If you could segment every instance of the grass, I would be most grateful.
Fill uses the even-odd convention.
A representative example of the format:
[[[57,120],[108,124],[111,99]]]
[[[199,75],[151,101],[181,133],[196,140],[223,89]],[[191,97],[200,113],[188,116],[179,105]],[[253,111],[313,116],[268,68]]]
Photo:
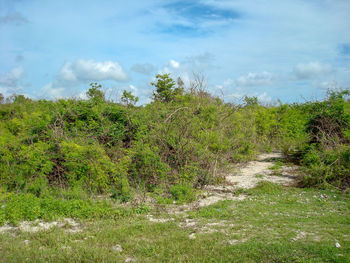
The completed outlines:
[[[348,195],[338,191],[309,189],[286,188],[270,183],[262,182],[254,189],[242,191],[248,197],[242,201],[225,201],[180,215],[170,215],[164,212],[150,211],[155,218],[169,218],[173,220],[161,223],[150,222],[144,214],[134,214],[120,218],[80,219],[82,232],[70,233],[59,227],[34,233],[22,232],[18,230],[6,231],[0,234],[0,262],[123,262],[128,258],[138,262],[350,262],[350,204]],[[122,248],[121,253],[114,248],[119,244]],[[189,239],[190,234],[195,234],[195,239]],[[342,246],[338,249],[334,243],[338,243]]]
[[[97,200],[91,198],[86,200],[77,198],[72,199],[62,198],[56,198],[52,196],[38,197],[29,193],[13,194],[15,193],[7,194],[0,194],[0,204],[3,203],[0,208],[0,225],[8,222],[13,225],[17,225],[20,221],[27,220],[32,221],[36,219],[51,220],[67,217],[71,218],[90,219],[116,218],[127,217],[136,214],[148,212],[148,207],[142,205],[134,207],[117,207],[113,201],[109,199]]]
[[[269,168],[270,171],[271,169],[274,173],[278,173],[282,168],[284,164],[282,161],[276,161],[274,165]]]

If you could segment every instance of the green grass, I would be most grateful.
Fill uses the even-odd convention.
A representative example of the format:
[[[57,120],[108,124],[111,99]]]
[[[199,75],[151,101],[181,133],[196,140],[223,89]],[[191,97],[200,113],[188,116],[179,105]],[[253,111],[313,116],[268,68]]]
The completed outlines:
[[[7,222],[13,225],[17,225],[20,221],[27,220],[31,221],[36,219],[53,220],[66,217],[84,219],[96,219],[128,217],[132,215],[148,212],[147,206],[125,207],[120,206],[116,207],[114,201],[107,199],[97,200],[92,198],[88,199],[80,199],[76,197],[72,199],[62,198],[58,198],[54,196],[36,197],[35,195],[27,193],[27,194],[22,193],[18,194],[10,193],[0,193],[0,226]]]
[[[164,212],[150,211],[155,218],[170,218],[174,220],[162,223],[150,222],[145,215],[135,213],[131,215],[114,219],[107,218],[97,219],[79,219],[83,231],[75,233],[69,233],[58,227],[35,233],[28,233],[15,230],[0,234],[0,262],[124,262],[129,256],[136,262],[350,262],[350,207],[349,196],[341,192],[326,190],[286,188],[269,183],[263,182],[253,189],[242,191],[248,197],[242,201],[225,201],[181,215],[171,215]],[[124,251],[119,252],[113,249],[118,243]],[[186,220],[190,220],[194,224],[186,226]],[[194,232],[196,239],[188,238]],[[335,247],[336,242],[340,244],[340,248]]]
[[[284,165],[282,161],[276,161],[278,162],[274,162],[276,163],[268,169],[271,170],[275,173],[277,173],[282,169],[283,165]]]

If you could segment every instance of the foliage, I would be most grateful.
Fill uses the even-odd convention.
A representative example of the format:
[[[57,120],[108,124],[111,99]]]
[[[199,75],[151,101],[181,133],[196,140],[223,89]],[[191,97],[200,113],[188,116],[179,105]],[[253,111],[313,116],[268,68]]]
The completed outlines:
[[[125,90],[124,89],[121,99],[122,103],[127,106],[131,105],[135,105],[138,101],[140,99],[132,94],[132,93]]]
[[[114,189],[112,189],[112,195],[111,197],[119,200],[122,202],[126,202],[132,199],[133,197],[133,191],[130,186],[129,181],[127,177],[124,176],[120,178],[119,179]]]
[[[335,91],[329,92],[328,97],[325,101],[305,104],[305,110],[309,116],[309,120],[306,126],[310,137],[309,143],[304,146],[304,150],[302,154],[302,162],[306,167],[307,176],[305,176],[303,183],[304,186],[317,185],[327,187],[331,184],[341,188],[346,188],[350,187],[350,141],[348,137],[348,133],[350,129],[350,114],[345,110],[346,104],[345,97],[350,94],[348,89],[344,91],[336,92]]]
[[[152,192],[162,185],[169,196],[172,185],[187,185],[194,188],[200,188],[207,184],[216,182],[220,179],[218,171],[231,162],[240,162],[250,160],[260,151],[282,150],[285,154],[294,155],[304,166],[308,175],[304,177],[303,186],[333,184],[337,187],[347,188],[349,184],[349,144],[350,138],[349,119],[349,102],[344,101],[348,91],[331,92],[324,101],[308,102],[301,104],[281,104],[274,106],[261,105],[255,97],[245,97],[243,105],[224,103],[221,99],[214,97],[204,90],[205,82],[201,77],[185,91],[183,82],[179,81],[178,87],[169,74],[156,75],[154,101],[144,106],[133,106],[137,100],[131,93],[124,91],[121,100],[123,104],[106,101],[100,84],[92,83],[87,93],[88,100],[63,99],[55,101],[40,100],[36,101],[28,99],[21,95],[15,95],[0,106],[0,172],[1,186],[9,191],[32,193],[39,197],[45,195],[54,186],[69,188],[80,187],[90,194],[97,193],[111,193],[116,198],[122,201],[131,200],[134,187]]]
[[[112,203],[104,201],[95,201],[91,199],[85,200],[79,199],[72,199],[56,198],[52,195],[44,197],[36,197],[35,195],[28,193],[22,193],[18,194],[10,194],[4,197],[4,194],[0,194],[0,203],[6,203],[0,207],[0,225],[7,221],[12,224],[16,224],[24,220],[32,221],[35,219],[51,220],[64,217],[73,218],[115,218],[115,219],[134,214],[138,214],[147,212],[146,207],[126,208],[115,208]]]
[[[174,96],[175,82],[170,76],[170,74],[160,74],[156,75],[157,82],[151,82],[151,85],[155,87],[156,89],[154,93],[153,94],[155,100],[159,100],[164,102],[168,102],[174,99]]]
[[[105,99],[105,95],[101,89],[102,87],[103,86],[97,83],[91,83],[90,86],[90,88],[86,93],[89,99],[93,101],[94,103],[98,103],[104,101]]]
[[[190,202],[194,200],[195,200],[195,193],[192,186],[187,184],[174,184],[176,185],[172,185],[169,190],[172,197],[179,203]]]
[[[63,141],[61,144],[62,155],[65,161],[61,164],[66,168],[69,185],[74,186],[81,183],[92,192],[103,192],[104,190],[109,188],[109,183],[114,181],[117,176],[117,171],[116,164],[112,162],[100,145],[93,144],[87,145],[80,145],[73,142],[69,142]]]

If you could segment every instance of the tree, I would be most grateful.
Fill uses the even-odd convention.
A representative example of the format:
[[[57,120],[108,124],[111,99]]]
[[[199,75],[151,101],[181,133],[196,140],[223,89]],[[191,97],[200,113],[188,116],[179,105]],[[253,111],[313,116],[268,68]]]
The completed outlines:
[[[127,106],[131,105],[135,105],[138,101],[140,99],[136,96],[132,95],[132,93],[125,90],[124,89],[121,99],[122,103],[126,105]]]
[[[155,87],[156,89],[153,93],[154,98],[155,100],[159,100],[164,102],[168,102],[174,99],[175,94],[174,93],[175,82],[170,76],[170,74],[159,74],[157,75],[156,76],[157,82],[151,82],[151,85]]]
[[[0,95],[0,104],[4,103],[4,96],[1,92]]]
[[[184,84],[183,80],[179,77],[178,76],[177,81],[178,88],[184,88]]]
[[[90,83],[90,88],[86,93],[89,99],[96,103],[102,102],[105,101],[105,95],[103,91],[101,90],[102,86],[101,84],[95,83]]]
[[[248,97],[250,96],[245,96],[243,100],[244,100],[244,106],[247,107],[255,107],[259,105],[258,98],[256,96]]]

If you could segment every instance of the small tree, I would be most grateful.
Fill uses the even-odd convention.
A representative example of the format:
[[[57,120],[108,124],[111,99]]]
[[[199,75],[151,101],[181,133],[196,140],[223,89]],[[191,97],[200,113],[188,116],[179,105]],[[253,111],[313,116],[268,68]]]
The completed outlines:
[[[153,95],[155,100],[159,100],[165,102],[167,102],[172,101],[175,95],[174,92],[175,82],[170,76],[170,74],[159,74],[157,75],[156,76],[157,82],[151,82],[151,85],[155,87],[156,89],[154,93],[153,91]]]
[[[127,106],[131,105],[135,105],[138,101],[140,99],[136,96],[132,95],[132,93],[125,90],[124,89],[121,99],[122,103]]]
[[[0,104],[4,103],[4,99],[5,99],[3,94],[1,92],[0,95]]]
[[[95,83],[90,83],[90,88],[86,93],[89,99],[96,103],[102,102],[105,101],[105,95],[103,91],[101,90],[102,86],[101,84]]]
[[[182,79],[180,78],[182,77],[178,77],[177,80],[177,82],[178,88],[182,88],[183,90],[184,86],[184,83]]]
[[[244,106],[247,107],[255,107],[259,105],[258,98],[256,96],[248,97],[250,96],[245,96],[243,100],[244,100]]]

